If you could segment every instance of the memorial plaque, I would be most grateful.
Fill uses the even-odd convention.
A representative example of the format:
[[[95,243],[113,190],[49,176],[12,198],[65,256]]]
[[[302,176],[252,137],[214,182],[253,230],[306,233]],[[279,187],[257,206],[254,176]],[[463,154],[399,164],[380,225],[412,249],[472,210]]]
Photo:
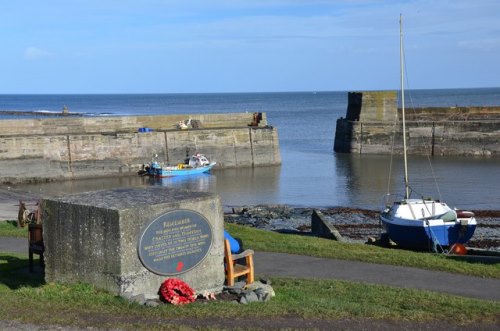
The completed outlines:
[[[158,217],[149,224],[140,237],[138,245],[138,251],[139,257],[144,267],[153,272],[160,275],[174,275],[183,273],[189,271],[201,262],[207,255],[212,244],[212,228],[208,220],[201,214],[191,210],[175,210],[166,213]]]

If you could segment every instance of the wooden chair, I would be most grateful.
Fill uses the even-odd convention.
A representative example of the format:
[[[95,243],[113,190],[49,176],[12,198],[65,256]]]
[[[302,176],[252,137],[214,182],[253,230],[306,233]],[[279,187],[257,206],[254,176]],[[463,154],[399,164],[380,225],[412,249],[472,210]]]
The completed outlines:
[[[246,275],[247,282],[245,283],[249,284],[253,283],[254,279],[253,250],[248,249],[238,254],[232,254],[231,251],[229,242],[226,238],[224,241],[225,265],[226,281],[228,286],[234,286],[235,278]],[[245,258],[246,265],[238,264],[237,260]]]
[[[29,271],[33,273],[33,254],[39,254],[39,262],[42,269],[44,268],[44,259],[43,255],[44,251],[43,235],[43,231],[42,224],[28,224],[29,257]]]

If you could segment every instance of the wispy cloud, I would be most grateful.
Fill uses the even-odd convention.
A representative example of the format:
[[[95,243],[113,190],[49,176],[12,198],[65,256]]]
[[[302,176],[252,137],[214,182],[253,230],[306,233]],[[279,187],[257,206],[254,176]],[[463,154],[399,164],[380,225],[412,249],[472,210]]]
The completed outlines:
[[[55,75],[74,67],[75,76],[80,75],[80,82],[100,91],[106,91],[125,83],[116,78],[124,67],[127,74],[148,78],[143,81],[132,79],[128,83],[132,88],[157,90],[159,85],[167,86],[170,81],[185,82],[185,87],[172,86],[172,90],[207,91],[206,82],[218,77],[218,85],[210,84],[211,90],[272,90],[305,89],[321,84],[327,89],[345,89],[351,86],[369,86],[379,88],[392,84],[391,72],[399,52],[399,15],[403,13],[405,45],[409,61],[416,61],[420,67],[437,68],[443,72],[441,86],[453,86],[456,82],[451,78],[458,69],[472,71],[474,79],[464,79],[468,84],[498,86],[498,77],[486,80],[498,66],[496,55],[500,49],[500,19],[500,1],[496,0],[277,0],[144,0],[140,2],[128,0],[47,1],[27,0],[22,2],[0,1],[0,29],[10,32],[0,36],[0,41],[7,51],[0,53],[4,62],[18,63],[11,69],[31,77],[31,69],[48,70]],[[98,87],[88,73],[110,71],[109,80]],[[428,87],[431,69],[420,74],[420,87]],[[353,67],[361,75],[352,75]],[[296,76],[296,81],[282,78]],[[479,62],[485,65],[480,68],[474,65]],[[32,64],[27,69],[21,62]],[[243,81],[233,77],[249,77]]]
[[[29,61],[31,61],[50,57],[50,53],[49,52],[39,48],[31,46],[31,47],[26,48],[26,49],[24,53],[24,58]]]

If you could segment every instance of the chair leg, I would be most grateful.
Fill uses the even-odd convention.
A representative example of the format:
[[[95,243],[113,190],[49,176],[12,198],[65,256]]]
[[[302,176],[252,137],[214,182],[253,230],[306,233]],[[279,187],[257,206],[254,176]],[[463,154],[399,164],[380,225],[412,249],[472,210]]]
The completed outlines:
[[[250,284],[254,282],[254,274],[253,269],[251,269],[248,275],[247,282],[247,284]]]
[[[234,286],[234,275],[232,273],[228,272],[226,275],[227,282],[227,286]]]
[[[251,256],[246,259],[247,265],[248,269],[249,267],[249,272],[247,278],[247,284],[250,284],[254,282],[254,272],[253,257]]]

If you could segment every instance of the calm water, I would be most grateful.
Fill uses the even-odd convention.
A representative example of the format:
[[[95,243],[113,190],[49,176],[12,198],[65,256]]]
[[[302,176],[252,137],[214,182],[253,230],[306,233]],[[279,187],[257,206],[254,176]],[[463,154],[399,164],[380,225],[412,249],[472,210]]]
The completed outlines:
[[[135,95],[0,95],[0,111],[10,110],[25,111],[60,111],[65,105],[73,112],[80,112],[92,116],[197,113],[252,112],[259,111],[267,113],[269,124],[278,128],[283,165],[279,167],[216,170],[210,175],[202,175],[185,179],[172,179],[154,180],[139,177],[86,180],[22,187],[26,189],[44,193],[77,192],[105,188],[125,186],[160,185],[211,191],[220,194],[225,206],[266,203],[324,207],[331,206],[351,206],[378,209],[389,186],[391,192],[402,193],[402,167],[400,158],[394,159],[391,181],[389,179],[390,157],[373,155],[346,155],[333,153],[333,144],[336,119],[345,115],[347,104],[347,92],[305,92],[301,93],[242,93],[220,94],[157,94]],[[424,196],[440,197],[454,207],[475,209],[500,209],[500,159],[448,158],[433,158],[431,166],[425,157],[410,157],[410,179],[413,189]],[[414,106],[437,106],[500,105],[500,88],[481,89],[420,90],[410,92]]]

